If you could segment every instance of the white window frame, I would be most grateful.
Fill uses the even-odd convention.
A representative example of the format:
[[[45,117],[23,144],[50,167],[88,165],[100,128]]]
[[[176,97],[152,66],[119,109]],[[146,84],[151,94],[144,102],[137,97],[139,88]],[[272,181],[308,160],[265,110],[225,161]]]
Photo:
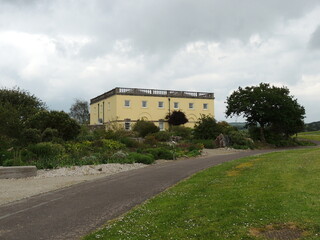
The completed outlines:
[[[147,108],[148,106],[148,102],[145,100],[144,99],[141,103],[141,107],[143,108]],[[145,102],[145,107],[144,105]]]
[[[203,110],[208,110],[208,103],[203,103]]]
[[[194,103],[189,103],[189,109],[194,109]]]
[[[162,101],[158,101],[158,108],[159,108],[163,109],[164,107],[164,102]],[[162,105],[162,106],[161,107],[161,105]]]
[[[174,109],[179,109],[179,102],[174,102]]]
[[[124,107],[130,107],[131,105],[131,101],[129,100],[124,100]],[[127,103],[128,103],[128,104],[127,105]]]

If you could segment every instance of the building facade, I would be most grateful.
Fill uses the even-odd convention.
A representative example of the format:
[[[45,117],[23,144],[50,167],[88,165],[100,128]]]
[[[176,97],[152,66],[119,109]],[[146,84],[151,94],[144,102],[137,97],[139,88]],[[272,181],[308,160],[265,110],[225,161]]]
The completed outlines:
[[[124,128],[130,130],[133,124],[139,120],[151,121],[162,130],[168,129],[168,125],[165,118],[171,112],[175,110],[184,112],[189,122],[183,126],[189,127],[193,127],[202,114],[214,116],[214,94],[205,92],[176,91],[168,90],[129,88],[115,88],[90,100],[90,125],[104,125],[108,128],[116,125]]]

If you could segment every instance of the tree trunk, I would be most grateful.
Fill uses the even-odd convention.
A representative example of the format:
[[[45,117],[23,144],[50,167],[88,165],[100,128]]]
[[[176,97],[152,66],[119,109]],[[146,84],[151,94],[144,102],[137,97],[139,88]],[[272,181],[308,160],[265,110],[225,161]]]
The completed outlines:
[[[266,143],[266,141],[264,133],[264,125],[262,124],[260,124],[260,138],[263,143]]]

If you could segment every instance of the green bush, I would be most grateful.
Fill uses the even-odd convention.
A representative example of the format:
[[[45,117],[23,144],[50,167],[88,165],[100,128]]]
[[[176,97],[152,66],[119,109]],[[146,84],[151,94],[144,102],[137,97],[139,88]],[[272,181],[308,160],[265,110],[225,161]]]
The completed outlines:
[[[163,142],[169,141],[171,139],[172,133],[167,131],[160,131],[156,133],[151,134],[155,137],[156,140]]]
[[[41,134],[40,130],[31,128],[30,128],[23,130],[22,135],[22,141],[25,145],[39,143],[41,140]]]
[[[156,136],[151,135],[147,135],[144,140],[144,144],[151,146],[155,146],[159,143],[158,142],[155,137]]]
[[[163,147],[158,147],[160,148],[148,148],[143,151],[143,152],[147,153],[152,154],[155,159],[165,159],[170,160],[174,159],[173,153],[174,152],[168,149]]]
[[[172,126],[171,129],[172,134],[175,136],[179,136],[183,138],[184,139],[190,139],[192,135],[192,129],[187,127],[181,126]]]
[[[42,141],[45,142],[49,142],[54,140],[52,139],[58,138],[59,134],[58,130],[57,129],[47,128],[42,132]]]
[[[131,148],[135,148],[139,147],[140,143],[136,140],[129,137],[123,137],[119,139],[120,142],[124,144],[126,145],[124,146]]]
[[[254,148],[254,143],[252,139],[250,139],[247,133],[243,131],[230,131],[228,135],[229,137],[233,148],[242,149]]]
[[[133,161],[137,163],[150,164],[154,163],[155,160],[152,154],[144,154],[132,152],[132,153],[129,154],[128,158],[133,160]]]
[[[100,141],[103,143],[102,147],[107,149],[110,150],[119,150],[125,148],[125,145],[122,143],[121,142],[109,139],[104,139]]]
[[[65,152],[65,148],[62,145],[49,142],[43,142],[33,145],[29,145],[27,149],[31,152],[36,155],[37,158],[41,158],[54,157],[64,153]]]
[[[152,122],[150,122],[142,120],[138,120],[135,125],[134,123],[133,129],[134,131],[139,132],[138,133],[140,137],[144,137],[150,134],[154,133],[159,132],[159,128]]]
[[[194,127],[194,138],[197,139],[216,139],[216,138],[221,132],[220,126],[218,125],[216,121],[213,117],[209,115],[205,115],[201,114],[201,117],[197,122]]]

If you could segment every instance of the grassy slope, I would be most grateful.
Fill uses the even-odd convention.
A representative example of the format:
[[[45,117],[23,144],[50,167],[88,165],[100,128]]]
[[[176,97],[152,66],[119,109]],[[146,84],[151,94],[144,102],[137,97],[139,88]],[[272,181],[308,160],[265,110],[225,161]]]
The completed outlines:
[[[258,239],[249,235],[250,227],[259,228],[271,224],[292,222],[305,230],[310,234],[304,239],[319,239],[320,227],[320,174],[320,148],[314,148],[274,153],[246,158],[217,166],[197,174],[187,180],[180,183],[142,205],[134,209],[124,216],[110,223],[102,230],[89,235],[84,239],[210,239],[220,240]]]
[[[303,132],[298,134],[298,138],[302,138],[310,140],[320,141],[320,131],[314,131],[310,132]]]

